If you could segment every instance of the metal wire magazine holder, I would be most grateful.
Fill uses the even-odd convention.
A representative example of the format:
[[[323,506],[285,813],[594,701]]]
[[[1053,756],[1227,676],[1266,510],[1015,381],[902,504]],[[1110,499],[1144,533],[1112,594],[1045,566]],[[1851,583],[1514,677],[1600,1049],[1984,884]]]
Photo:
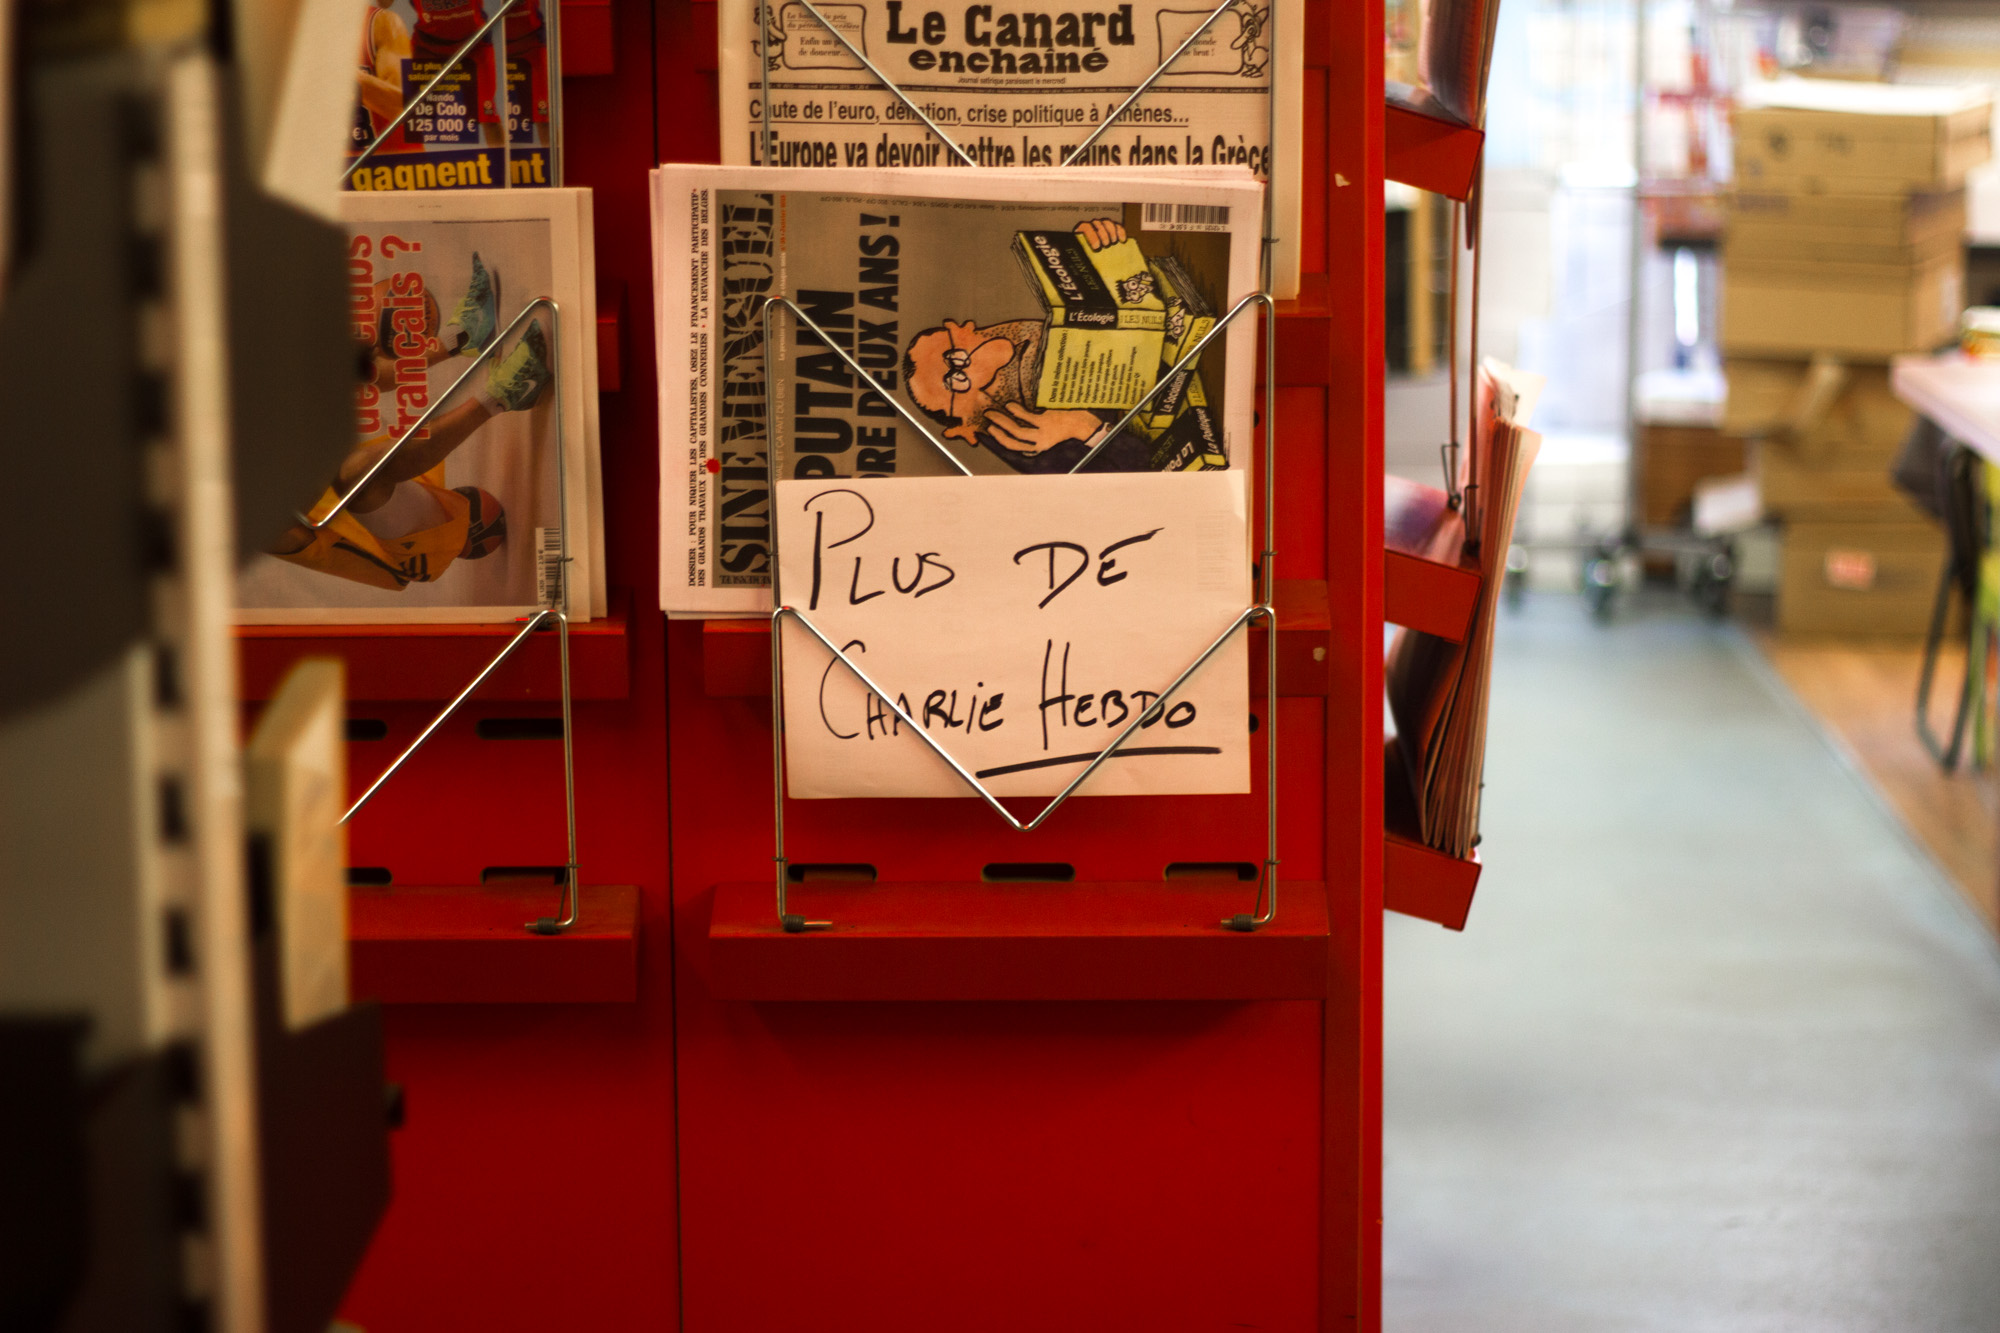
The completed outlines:
[[[426,101],[435,88],[484,42],[492,40],[495,45],[496,81],[501,102],[511,111],[511,90],[508,79],[507,40],[503,21],[528,0],[509,0],[460,45],[371,141],[349,161],[340,178],[343,186]],[[553,3],[543,11],[545,58],[549,67],[549,167],[552,186],[562,185],[561,130],[561,82],[560,3]],[[512,126],[504,116],[500,146],[505,186],[512,189]]]
[[[778,553],[778,522],[772,524],[771,658],[774,852],[777,916],[787,933],[828,928],[832,922],[807,920],[787,907],[788,869],[785,842],[783,623],[788,617],[804,628],[1014,830],[1028,833],[1041,826],[1147,719],[1163,713],[1172,696],[1237,633],[1260,619],[1266,627],[1266,850],[1252,911],[1231,916],[1219,924],[1228,929],[1247,932],[1269,923],[1275,915],[1277,887],[1277,688],[1276,615],[1272,600],[1274,561],[1275,362],[1276,302],[1262,291],[1240,299],[1070,470],[1072,475],[1086,466],[1178,373],[1194,364],[1205,348],[1253,304],[1263,307],[1265,332],[1262,485],[1265,537],[1257,566],[1257,601],[1241,613],[1136,716],[1036,814],[1025,820],[1015,815],[852,658],[827,637],[805,614],[784,601]],[[766,421],[776,420],[772,313],[781,308],[841,359],[862,384],[876,383],[872,376],[796,304],[785,297],[770,297],[763,303]],[[891,393],[880,396],[963,476],[972,472]]]
[[[334,520],[411,438],[416,438],[434,416],[533,314],[546,310],[550,321],[550,359],[554,366],[554,444],[558,518],[556,556],[544,566],[548,569],[544,605],[522,618],[521,628],[384,769],[341,816],[342,825],[351,820],[469,698],[534,632],[553,623],[557,636],[561,698],[563,787],[567,840],[561,915],[524,923],[526,930],[545,935],[559,934],[575,924],[578,914],[578,865],[568,607],[569,533],[565,452],[560,307],[552,298],[539,297],[526,304],[487,344],[456,379],[336,501],[317,522],[302,514],[298,520],[315,533]]]
[[[1037,813],[1025,821],[1014,814],[800,611],[783,601],[777,554],[777,523],[773,521],[771,634],[774,852],[777,917],[787,934],[827,928],[831,922],[807,920],[787,907],[788,867],[785,844],[784,719],[782,688],[782,623],[788,618],[797,621],[1014,830],[1027,833],[1039,827],[1236,633],[1261,620],[1267,629],[1266,850],[1252,911],[1222,920],[1223,928],[1247,932],[1267,924],[1275,917],[1277,885],[1277,691],[1276,614],[1273,605],[1276,303],[1269,293],[1273,246],[1273,192],[1266,178],[1259,259],[1263,290],[1240,299],[1070,470],[1080,471],[1182,370],[1251,305],[1262,306],[1265,333],[1262,485],[1265,534],[1256,570],[1258,596],[1166,687],[1150,708],[1133,719]],[[966,167],[978,165],[902,88],[861,51],[811,0],[787,0],[796,3]],[[1065,168],[1078,162],[1223,15],[1247,0],[1224,0],[1061,161]],[[782,308],[867,384],[874,378],[792,300],[772,296],[762,306],[765,342],[766,420],[776,420],[771,360],[773,311]],[[773,138],[769,45],[773,13],[771,0],[758,0],[762,138],[759,153],[767,162]],[[971,471],[897,399],[885,391],[882,398],[963,476]],[[1274,68],[1267,94],[1267,143],[1275,150],[1278,95]],[[1274,50],[1278,34],[1274,15],[1269,26]]]

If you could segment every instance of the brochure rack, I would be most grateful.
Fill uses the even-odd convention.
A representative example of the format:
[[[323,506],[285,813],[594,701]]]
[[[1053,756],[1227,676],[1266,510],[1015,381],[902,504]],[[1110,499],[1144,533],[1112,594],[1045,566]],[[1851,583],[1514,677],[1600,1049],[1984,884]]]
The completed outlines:
[[[390,1066],[411,1107],[396,1143],[396,1198],[345,1314],[362,1327],[662,1329],[1255,1326],[1366,1329],[1378,1326],[1380,931],[1382,876],[1381,11],[1307,0],[1304,45],[1302,296],[1277,304],[1261,407],[1278,486],[1256,548],[1284,551],[1286,579],[1268,588],[1275,625],[1253,631],[1253,793],[1235,797],[1099,798],[1066,804],[1031,835],[1016,835],[977,801],[801,801],[787,811],[787,840],[820,860],[786,865],[787,909],[834,927],[787,934],[772,913],[769,621],[665,623],[657,614],[657,447],[647,170],[659,161],[716,161],[715,6],[707,0],[616,1],[614,72],[567,85],[566,179],[596,190],[598,271],[625,292],[626,375],[601,408],[610,582],[628,597],[629,694],[575,702],[576,789],[593,877],[636,886],[635,999],[625,1003],[451,1004],[442,984],[387,1012]],[[535,862],[555,779],[537,730],[548,705],[472,699],[353,823],[351,860],[388,872],[387,897],[410,884],[497,882]],[[1219,928],[1251,903],[1260,870],[1243,846],[1270,803],[1272,770],[1285,865],[1280,911],[1252,933]],[[435,702],[357,702],[354,716],[413,731]],[[509,930],[517,956],[584,947],[585,923],[551,940]],[[553,1132],[586,1147],[532,1170],[518,1164]],[[549,1235],[590,1257],[584,1265],[547,1262]],[[1247,1233],[1263,1237],[1256,1265],[1226,1264]],[[772,1226],[790,1224],[781,1269],[772,1270]]]
[[[1259,623],[1269,628],[1278,621],[1272,599],[1276,558],[1267,520],[1264,545],[1256,562],[1257,600],[1234,617],[1221,633],[1161,690],[1152,708],[1135,715],[1039,812],[1024,820],[1009,809],[899,702],[873,680],[866,669],[783,596],[774,522],[770,635],[772,767],[776,919],[786,934],[828,928],[831,921],[812,921],[787,909],[789,869],[785,843],[785,733],[782,660],[783,624],[788,618],[801,626],[876,697],[1008,826],[1023,834],[1035,831],[1158,711],[1164,711],[1182,686],[1240,631]],[[1266,850],[1252,912],[1235,912],[1221,919],[1221,927],[1246,933],[1268,924],[1276,914],[1278,854],[1277,657],[1266,651]],[[1275,347],[1275,300],[1261,291],[1236,302],[1138,402],[1104,432],[1103,440],[1072,465],[1071,474],[1081,473],[1109,441],[1159,394],[1173,375],[1196,363],[1207,346],[1223,336],[1232,322],[1254,305],[1264,312],[1265,347]],[[797,304],[780,296],[764,302],[765,348],[775,345],[771,315],[784,311],[845,364],[862,384],[871,381],[868,371]],[[1273,512],[1276,468],[1271,443],[1276,436],[1275,397],[1271,384],[1272,359],[1266,354],[1264,448],[1260,464],[1264,515]],[[917,434],[965,477],[973,474],[934,434],[894,397],[884,399]],[[766,378],[765,417],[776,418],[776,380]],[[1178,49],[1183,51],[1209,26],[1205,24]],[[1209,22],[1236,2],[1228,0]]]
[[[553,624],[557,637],[564,807],[567,836],[567,858],[556,876],[562,888],[561,916],[535,918],[525,928],[541,935],[559,935],[577,922],[579,901],[575,796],[568,579],[569,565],[568,486],[563,434],[563,376],[555,380],[555,431],[552,443],[557,486],[558,542],[546,604],[523,618],[519,629],[356,798],[340,820],[348,823],[515,653],[536,631]],[[299,514],[299,523],[315,533],[333,521],[410,440],[421,438],[428,423],[528,319],[547,313],[551,354],[560,363],[562,320],[559,304],[540,296],[526,304],[487,344],[444,392],[431,403],[381,456],[317,519]],[[454,63],[469,47],[460,49]]]

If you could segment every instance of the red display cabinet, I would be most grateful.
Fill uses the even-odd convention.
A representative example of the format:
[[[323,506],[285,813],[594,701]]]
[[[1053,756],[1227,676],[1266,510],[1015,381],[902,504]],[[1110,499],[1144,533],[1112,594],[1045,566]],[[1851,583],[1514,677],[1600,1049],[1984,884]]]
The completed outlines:
[[[623,615],[588,644],[590,690],[574,704],[582,891],[590,930],[514,940],[504,922],[555,889],[541,868],[563,860],[559,766],[545,666],[530,659],[446,727],[354,822],[356,977],[384,992],[391,1075],[406,1087],[407,1122],[395,1137],[395,1200],[345,1309],[369,1333],[433,1330],[1369,1329],[1379,1324],[1380,939],[1383,904],[1382,9],[1306,0],[1305,69],[1303,296],[1282,306],[1277,332],[1280,624],[1252,653],[1279,652],[1278,728],[1281,877],[1276,921],[1254,934],[1222,931],[1221,917],[1249,909],[1264,838],[1265,797],[1077,798],[1034,834],[1015,834],[975,800],[793,802],[787,824],[797,909],[839,921],[834,931],[784,936],[771,915],[770,706],[742,666],[764,650],[757,628],[665,622],[657,612],[657,450],[647,171],[655,162],[716,160],[715,10],[709,0],[575,0],[592,40],[564,83],[568,181],[595,189],[600,305],[622,315],[600,338],[623,362],[601,405],[610,580]],[[405,677],[377,672],[351,707],[357,787],[434,712],[464,635],[353,635],[333,648],[365,663],[396,649],[428,664]]]

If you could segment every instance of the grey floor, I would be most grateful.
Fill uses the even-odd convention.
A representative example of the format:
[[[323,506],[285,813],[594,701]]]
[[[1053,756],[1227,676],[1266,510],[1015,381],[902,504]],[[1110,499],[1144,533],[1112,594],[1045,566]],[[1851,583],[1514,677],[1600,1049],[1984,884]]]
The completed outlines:
[[[1391,1333],[2000,1331],[2000,955],[1950,889],[1732,632],[1664,602],[1599,628],[1571,597],[1550,594],[1503,618],[1497,649],[1481,886],[1464,935],[1391,914],[1387,927],[1385,1328]]]

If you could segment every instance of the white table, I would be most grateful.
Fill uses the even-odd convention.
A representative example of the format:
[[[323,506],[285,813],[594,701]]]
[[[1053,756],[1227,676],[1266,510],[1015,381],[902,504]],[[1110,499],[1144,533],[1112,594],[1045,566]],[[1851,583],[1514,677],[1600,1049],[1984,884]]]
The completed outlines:
[[[1935,422],[1949,435],[1975,449],[1991,462],[2000,463],[2000,360],[1976,360],[1956,351],[1947,354],[1899,357],[1892,363],[1891,386],[1896,397],[1914,410]]]

